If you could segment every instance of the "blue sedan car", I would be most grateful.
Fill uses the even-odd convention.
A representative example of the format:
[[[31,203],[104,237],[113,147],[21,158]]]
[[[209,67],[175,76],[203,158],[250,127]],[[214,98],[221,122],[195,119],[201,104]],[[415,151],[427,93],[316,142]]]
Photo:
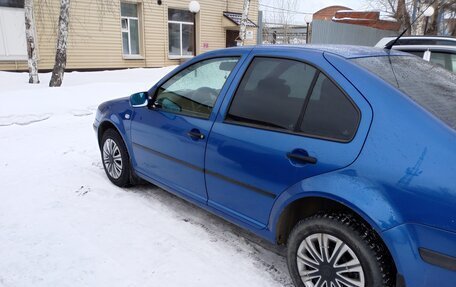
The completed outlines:
[[[272,47],[259,46],[220,50],[200,55],[171,72],[148,91],[101,104],[94,123],[106,173],[114,184],[124,187],[145,180],[186,199],[274,243],[287,245],[287,257],[290,275],[297,287],[367,287],[390,286],[405,287],[456,287],[456,75],[413,56],[401,52],[370,48],[340,46]]]

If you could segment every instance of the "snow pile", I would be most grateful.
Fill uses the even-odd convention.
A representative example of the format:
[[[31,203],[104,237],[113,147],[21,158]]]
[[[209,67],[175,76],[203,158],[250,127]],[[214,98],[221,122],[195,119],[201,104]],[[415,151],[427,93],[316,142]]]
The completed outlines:
[[[236,227],[180,199],[152,186],[145,186],[128,189],[120,189],[111,184],[104,174],[92,125],[95,109],[102,101],[125,96],[138,91],[146,90],[173,68],[143,69],[103,72],[67,73],[62,88],[47,88],[50,74],[40,74],[41,85],[28,85],[28,75],[0,72],[0,218],[0,286],[236,286],[283,286],[290,285],[284,259],[269,245],[250,236]]]

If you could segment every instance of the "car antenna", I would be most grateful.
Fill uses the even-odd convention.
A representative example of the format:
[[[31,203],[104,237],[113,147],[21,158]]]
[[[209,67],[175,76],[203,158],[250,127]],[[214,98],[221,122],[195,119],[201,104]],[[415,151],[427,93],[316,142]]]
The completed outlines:
[[[387,44],[384,48],[384,49],[389,50],[393,49],[392,48],[403,35],[408,31],[408,26],[395,40]],[[410,27],[413,26],[420,17],[437,1],[435,0],[433,0],[421,13],[421,14],[416,17],[414,21],[410,24]]]

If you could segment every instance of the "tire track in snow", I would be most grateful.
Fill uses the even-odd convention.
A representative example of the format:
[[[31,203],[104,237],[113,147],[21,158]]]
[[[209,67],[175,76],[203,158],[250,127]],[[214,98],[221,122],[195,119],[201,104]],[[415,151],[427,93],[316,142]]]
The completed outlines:
[[[19,125],[23,126],[28,125],[39,122],[44,121],[50,118],[52,114],[44,114],[38,115],[28,114],[26,115],[20,115],[4,116],[0,116],[0,127],[15,125]]]
[[[150,184],[145,184],[128,190],[139,194],[149,200],[157,200],[175,213],[177,218],[191,225],[201,229],[209,235],[211,242],[222,242],[230,246],[235,249],[237,253],[244,254],[251,258],[256,267],[268,273],[272,279],[285,287],[290,287],[294,286],[288,273],[285,254],[285,248],[274,245],[231,223],[220,218],[215,215],[161,189]]]

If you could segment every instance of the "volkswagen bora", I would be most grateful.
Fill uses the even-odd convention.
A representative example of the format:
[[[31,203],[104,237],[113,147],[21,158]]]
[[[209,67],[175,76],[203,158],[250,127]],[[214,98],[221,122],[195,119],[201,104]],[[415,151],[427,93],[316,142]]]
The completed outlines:
[[[103,163],[107,176],[116,185],[124,187],[145,180],[186,199],[274,243],[287,245],[287,257],[290,274],[296,286],[313,287],[392,286],[423,287],[427,286],[456,287],[456,75],[413,56],[401,52],[370,48],[335,46],[275,47],[248,47],[220,50],[200,55],[171,72],[148,91],[104,103],[98,109],[94,126],[97,133]]]

